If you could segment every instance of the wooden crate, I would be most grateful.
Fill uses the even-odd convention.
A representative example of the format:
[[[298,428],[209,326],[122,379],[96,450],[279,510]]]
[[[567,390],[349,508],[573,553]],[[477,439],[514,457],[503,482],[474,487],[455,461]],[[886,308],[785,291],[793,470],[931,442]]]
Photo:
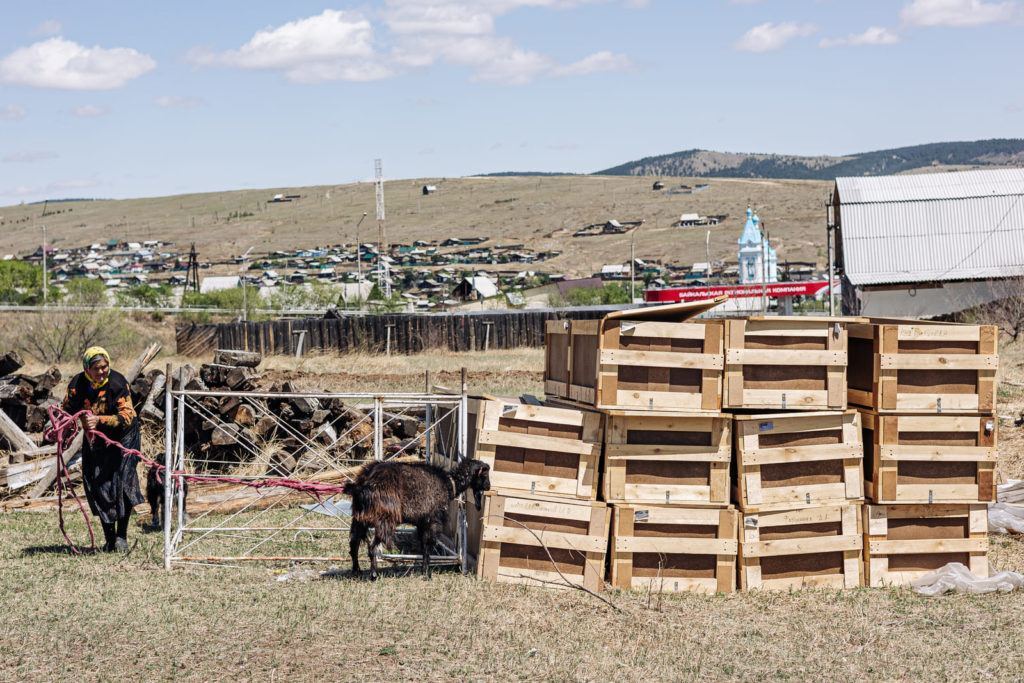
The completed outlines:
[[[493,488],[587,500],[597,499],[598,477],[602,438],[603,416],[598,412],[491,401],[483,401],[480,405],[476,442],[475,457],[491,466],[490,479]]]
[[[841,410],[847,407],[846,367],[847,363],[847,344],[846,319],[798,317],[752,317],[747,320],[726,320],[725,373],[723,407],[730,409]]]
[[[839,412],[791,413],[734,416],[736,483],[736,501],[742,511],[783,510],[826,505],[863,502],[863,451],[860,415],[854,410]]]
[[[875,503],[966,503],[995,501],[995,466],[998,454],[997,439],[997,419],[989,416],[931,415],[883,415],[861,410],[865,456],[865,494]]]
[[[740,533],[740,585],[743,590],[765,589],[786,590],[807,587],[854,588],[862,584],[862,544],[861,505],[841,505],[786,511],[744,513]]]
[[[864,510],[864,563],[867,585],[873,587],[889,585],[904,585],[950,562],[960,562],[969,568],[973,574],[983,577],[988,577],[988,510],[985,504],[965,505],[865,505]]]
[[[995,326],[964,325],[918,321],[884,321],[872,319],[870,323],[852,323],[849,327],[850,342],[849,403],[884,413],[974,413],[994,414],[996,397],[996,374],[998,366],[997,343],[998,332]]]
[[[693,508],[670,506],[616,506],[613,510],[613,521],[611,539],[610,585],[623,589],[642,589],[657,592],[734,592],[736,587],[737,533],[738,513],[732,509]]]
[[[571,322],[567,320],[550,320],[546,322],[545,335],[545,362],[544,389],[545,395],[564,399],[569,397],[570,347],[570,330]]]
[[[526,584],[550,588],[565,587],[562,576],[571,583],[596,591],[603,589],[611,510],[605,503],[572,501],[544,496],[515,495],[506,492],[492,491],[485,495],[481,551],[477,566],[478,577],[494,582]]]
[[[732,452],[731,417],[727,415],[707,416],[703,415],[653,414],[624,411],[607,411],[606,417],[604,456],[602,474],[602,492],[605,501],[619,503],[728,506],[730,501],[729,468]]]
[[[629,409],[720,412],[723,363],[723,322],[710,320],[690,322],[683,321],[720,303],[721,299],[613,312],[600,320],[572,321],[569,331],[568,389],[567,398],[581,405],[607,409]],[[566,374],[559,364],[564,356],[562,334],[549,327],[551,343],[546,352],[545,389],[550,396],[558,396]]]

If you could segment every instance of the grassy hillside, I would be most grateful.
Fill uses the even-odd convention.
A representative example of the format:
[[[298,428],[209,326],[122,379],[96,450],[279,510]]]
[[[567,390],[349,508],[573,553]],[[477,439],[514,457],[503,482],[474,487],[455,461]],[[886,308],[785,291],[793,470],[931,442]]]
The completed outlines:
[[[562,256],[538,265],[537,270],[587,276],[605,264],[628,260],[631,234],[573,239],[572,232],[581,226],[613,219],[646,221],[635,237],[637,257],[684,263],[705,261],[705,228],[673,228],[681,213],[730,214],[726,224],[711,228],[711,258],[735,260],[743,213],[748,204],[757,207],[783,259],[824,261],[824,207],[832,185],[824,181],[712,180],[707,191],[685,196],[652,191],[649,179],[630,177],[566,176],[438,178],[389,181],[385,186],[388,237],[391,242],[409,243],[415,240],[443,240],[451,236],[488,235],[490,245],[520,243],[531,249],[561,249]],[[40,224],[46,223],[49,240],[57,247],[82,245],[113,238],[136,241],[159,239],[175,241],[183,251],[194,240],[203,261],[225,259],[253,247],[253,253],[356,241],[356,223],[367,212],[359,231],[360,242],[377,241],[373,184],[361,183],[347,185],[246,190],[138,199],[66,202],[48,206],[47,211],[64,211],[43,217],[43,205],[25,205],[0,208],[0,254],[32,252],[41,242]],[[302,195],[291,203],[267,203],[277,193]],[[696,183],[691,177],[667,180],[667,187]],[[438,193],[422,197],[421,186],[427,183],[437,185]]]
[[[936,143],[876,151],[841,157],[731,153],[694,149],[632,161],[598,172],[603,175],[632,175],[636,176],[669,175],[708,176],[754,178],[779,178],[828,180],[836,177],[892,174],[936,167],[991,166],[1024,166],[1024,139],[991,139],[977,141]]]

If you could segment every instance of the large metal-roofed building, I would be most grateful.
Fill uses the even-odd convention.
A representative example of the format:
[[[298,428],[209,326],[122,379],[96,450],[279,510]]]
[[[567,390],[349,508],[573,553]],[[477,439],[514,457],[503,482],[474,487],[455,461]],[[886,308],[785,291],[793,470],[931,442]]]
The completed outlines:
[[[1005,296],[1012,279],[1024,276],[1024,169],[998,169],[891,176],[837,178],[831,202],[831,219],[836,234],[836,264],[842,277],[843,313],[856,315],[934,317],[958,312]]]

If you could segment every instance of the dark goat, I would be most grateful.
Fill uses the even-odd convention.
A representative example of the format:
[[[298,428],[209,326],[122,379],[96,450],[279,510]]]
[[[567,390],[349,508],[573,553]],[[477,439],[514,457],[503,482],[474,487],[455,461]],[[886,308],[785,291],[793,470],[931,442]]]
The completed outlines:
[[[401,524],[416,525],[423,554],[422,572],[430,579],[431,573],[429,556],[437,535],[447,524],[449,503],[463,491],[472,488],[478,507],[482,507],[482,494],[490,487],[489,466],[481,461],[470,460],[462,463],[449,472],[439,467],[424,463],[374,462],[365,467],[354,480],[345,485],[344,492],[352,497],[352,521],[350,541],[353,574],[359,575],[358,551],[360,543],[368,538],[369,528],[374,527],[373,541],[368,543],[372,580],[377,578],[376,550],[382,542],[388,547],[394,547],[396,529]]]
[[[151,519],[148,529],[153,530],[159,530],[163,528],[162,520],[165,501],[165,488],[164,481],[157,467],[151,466],[147,472],[146,497],[151,509]],[[183,501],[187,502],[188,491],[188,481],[183,479],[184,495]],[[176,493],[178,489],[178,483],[176,479],[171,483]],[[187,513],[186,504],[183,502],[183,513]]]

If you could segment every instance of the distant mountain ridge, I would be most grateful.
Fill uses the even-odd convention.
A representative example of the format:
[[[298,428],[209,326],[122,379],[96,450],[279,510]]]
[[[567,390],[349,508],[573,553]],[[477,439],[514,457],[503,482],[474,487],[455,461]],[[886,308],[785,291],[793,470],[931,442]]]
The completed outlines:
[[[933,143],[843,156],[798,156],[794,155],[720,152],[694,149],[640,159],[599,171],[595,175],[763,178],[828,180],[843,176],[865,176],[894,174],[928,168],[951,166],[1024,166],[1024,139],[989,139],[973,141]]]

